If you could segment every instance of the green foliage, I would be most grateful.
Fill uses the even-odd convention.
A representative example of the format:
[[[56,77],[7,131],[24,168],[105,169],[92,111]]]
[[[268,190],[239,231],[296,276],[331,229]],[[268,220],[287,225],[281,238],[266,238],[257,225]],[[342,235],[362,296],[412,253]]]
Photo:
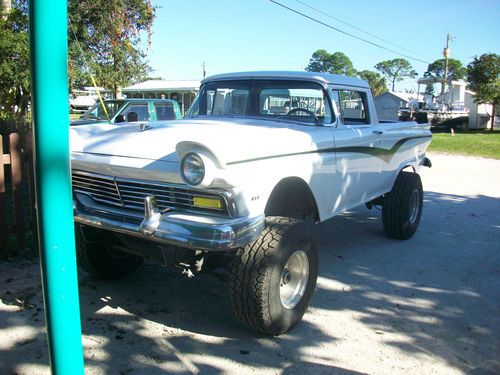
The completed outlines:
[[[446,78],[453,80],[465,79],[467,74],[467,68],[463,66],[460,60],[450,58],[448,61],[448,74]],[[424,77],[443,78],[445,74],[445,59],[439,59],[428,65],[428,70],[424,73]]]
[[[371,89],[372,93],[374,97],[388,91],[386,81],[386,79],[376,72],[368,70],[364,70],[357,73],[360,78],[367,81]]]
[[[321,49],[314,52],[310,60],[308,65],[304,70],[311,72],[315,72],[335,74],[351,76],[355,76],[356,72],[351,61],[348,56],[341,52],[335,52],[331,54],[325,50]]]
[[[20,119],[25,117],[29,106],[30,96],[29,50],[29,43],[27,31],[28,27],[27,6],[27,0],[13,0],[10,12],[0,19],[0,116],[4,119]]]
[[[140,47],[141,37],[146,36],[150,40],[152,26],[155,15],[155,9],[150,0],[68,0],[69,27],[68,36],[68,68],[70,89],[92,85],[89,72],[93,74],[99,86],[115,89],[145,78],[150,70],[145,59],[145,53]],[[12,0],[12,9],[7,13],[2,13],[0,19],[0,118],[21,118],[26,116],[30,101],[30,75],[28,25],[28,0]],[[75,34],[80,42],[80,46],[76,43]]]
[[[496,112],[496,108],[500,102],[500,56],[494,53],[482,54],[478,59],[477,55],[474,59],[468,66],[468,81],[472,90],[476,92],[475,101],[479,103],[487,103],[492,104],[493,108],[491,116],[491,131],[494,127],[494,115]]]
[[[435,85],[430,84],[426,85],[425,92],[426,95],[434,95],[435,91],[434,86]]]
[[[406,60],[401,58],[395,58],[397,59],[383,61],[375,65],[375,68],[392,83],[392,91],[394,91],[395,86],[395,82],[401,82],[405,77],[414,78],[417,76],[417,72],[413,68],[410,63]]]
[[[146,78],[150,70],[145,58],[145,52],[139,47],[142,37],[145,33],[150,43],[151,30],[155,14],[155,9],[150,0],[68,0],[68,10],[70,22],[69,39],[69,69],[70,87],[90,86],[89,73],[93,73],[98,85],[116,90],[139,80]],[[80,43],[81,50],[76,42],[75,35]]]
[[[488,103],[496,105],[500,104],[500,55],[490,53],[481,55],[478,59],[477,55],[472,62],[468,66],[468,80],[470,89],[476,92],[476,96],[475,100],[479,103]]]

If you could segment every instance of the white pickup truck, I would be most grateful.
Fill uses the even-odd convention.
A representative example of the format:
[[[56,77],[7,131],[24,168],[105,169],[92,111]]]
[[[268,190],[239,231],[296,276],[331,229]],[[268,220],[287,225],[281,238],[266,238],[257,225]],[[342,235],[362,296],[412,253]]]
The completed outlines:
[[[381,122],[377,118],[370,90],[366,82],[355,78],[325,74],[300,72],[251,72],[218,75],[205,79],[187,117],[180,121],[82,126],[71,128],[71,152],[78,263],[83,270],[104,278],[123,276],[137,269],[145,258],[157,259],[166,264],[181,267],[184,273],[191,276],[198,272],[224,268],[229,274],[231,304],[237,318],[249,327],[270,335],[278,335],[287,331],[301,319],[307,308],[315,287],[318,271],[318,252],[309,223],[320,222],[361,204],[382,206],[382,226],[389,237],[408,240],[415,232],[421,217],[423,198],[422,186],[417,170],[422,166],[431,166],[424,153],[431,140],[430,126],[411,122]]]

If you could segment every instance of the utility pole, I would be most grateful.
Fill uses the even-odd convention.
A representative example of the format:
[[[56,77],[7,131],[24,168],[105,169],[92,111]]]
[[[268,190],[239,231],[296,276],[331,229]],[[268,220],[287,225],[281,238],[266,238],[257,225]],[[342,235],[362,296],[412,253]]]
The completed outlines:
[[[205,60],[202,65],[202,71],[203,79],[205,78],[206,74],[206,65]]]
[[[450,53],[449,44],[449,43],[452,39],[451,33],[447,33],[446,44],[444,49],[443,50],[443,55],[445,59],[445,70],[443,80],[444,78],[444,80],[441,86],[441,95],[443,95],[445,91],[446,87],[448,72],[448,61]]]

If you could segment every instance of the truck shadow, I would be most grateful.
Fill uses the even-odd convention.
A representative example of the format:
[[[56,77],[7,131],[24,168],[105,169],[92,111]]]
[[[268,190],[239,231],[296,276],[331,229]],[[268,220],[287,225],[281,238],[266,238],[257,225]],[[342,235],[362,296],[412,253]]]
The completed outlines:
[[[419,230],[410,241],[384,239],[379,212],[362,209],[347,213],[324,224],[317,232],[323,255],[317,289],[312,306],[328,311],[348,311],[369,330],[380,336],[383,344],[413,356],[425,355],[442,358],[451,366],[468,372],[487,373],[499,372],[500,316],[500,257],[498,244],[500,240],[500,199],[486,196],[471,197],[429,192],[425,194],[424,210]]]
[[[88,370],[111,374],[132,373],[163,373],[167,371],[185,373],[249,372],[256,367],[281,373],[358,374],[350,369],[342,357],[346,350],[356,350],[361,357],[373,355],[371,344],[377,347],[376,354],[404,356],[418,362],[432,357],[450,367],[473,373],[499,372],[498,352],[500,325],[500,255],[497,250],[500,237],[500,200],[485,196],[467,197],[426,192],[425,210],[418,233],[409,242],[385,239],[378,211],[361,208],[318,225],[315,229],[320,249],[320,276],[310,309],[301,322],[287,334],[276,338],[263,337],[241,326],[232,315],[225,283],[205,275],[188,279],[160,266],[147,264],[139,271],[120,280],[105,282],[80,274],[80,301],[86,366]],[[8,349],[9,353],[23,351],[23,363],[46,364],[47,358],[42,319],[35,322],[28,320],[44,306],[39,295],[31,300],[33,307],[26,315],[28,322],[39,329],[38,333],[23,343]],[[20,312],[0,311],[0,330],[21,325]],[[8,299],[3,291],[1,296],[3,304],[16,304],[15,299]],[[18,368],[7,362],[0,362],[0,368]],[[7,357],[7,349],[0,348],[0,357]],[[399,363],[403,372],[408,363]],[[350,340],[354,345],[345,349]]]

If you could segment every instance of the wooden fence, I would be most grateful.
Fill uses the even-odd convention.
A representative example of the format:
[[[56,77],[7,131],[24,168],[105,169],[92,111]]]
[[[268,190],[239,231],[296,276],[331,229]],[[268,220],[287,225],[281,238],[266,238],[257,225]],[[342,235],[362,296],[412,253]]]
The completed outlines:
[[[0,136],[0,259],[5,259],[10,256],[24,253],[26,249],[27,234],[29,222],[33,233],[33,239],[36,247],[37,230],[35,212],[35,202],[32,136],[30,132],[22,135],[10,131],[9,127],[2,126]],[[9,238],[14,235],[16,246],[9,249]]]

